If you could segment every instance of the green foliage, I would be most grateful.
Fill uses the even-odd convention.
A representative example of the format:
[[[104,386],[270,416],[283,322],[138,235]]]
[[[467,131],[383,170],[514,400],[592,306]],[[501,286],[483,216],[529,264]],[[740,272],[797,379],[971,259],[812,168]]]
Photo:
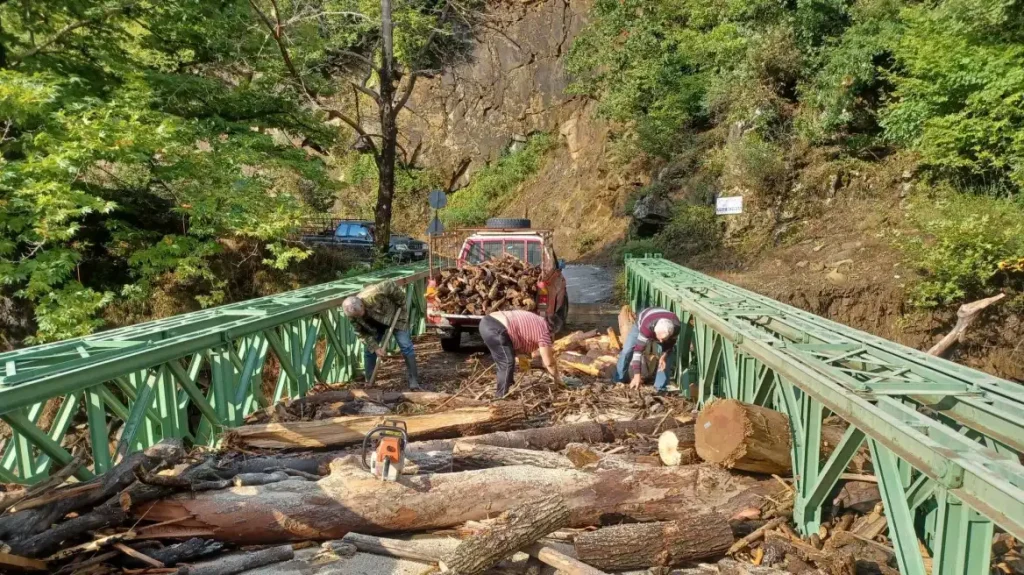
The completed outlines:
[[[127,3],[123,6],[90,0],[62,0],[40,4],[15,0],[0,5],[0,21],[4,23],[0,69],[0,289],[34,308],[38,342],[85,334],[101,326],[105,307],[118,300],[148,301],[154,289],[184,288],[203,306],[224,301],[226,276],[215,266],[224,242],[255,242],[257,260],[281,270],[306,254],[286,242],[302,211],[302,198],[335,190],[323,163],[274,134],[296,134],[319,146],[331,146],[335,135],[297,101],[274,89],[275,76],[236,67],[250,55],[249,65],[258,64],[263,42],[238,16],[250,14],[246,1],[214,3],[182,0],[155,5]]]
[[[946,191],[936,198],[917,198],[911,212],[914,221],[925,235],[902,238],[900,244],[906,253],[909,264],[922,273],[922,278],[912,289],[913,303],[926,308],[992,295],[1002,287],[1009,286],[1020,290],[1024,285],[1024,279],[1001,270],[1000,262],[1016,262],[1024,258],[1024,202],[1011,199]]]
[[[547,134],[535,134],[519,151],[509,151],[495,162],[475,172],[471,184],[451,195],[447,206],[441,213],[446,224],[450,226],[467,226],[482,225],[487,218],[497,216],[502,208],[507,204],[516,188],[526,181],[542,167],[545,156],[556,144],[556,140]]]
[[[627,255],[633,257],[640,257],[650,254],[662,253],[662,245],[653,238],[646,238],[642,239],[631,240],[626,242],[620,246],[616,255],[619,260],[624,259]]]
[[[905,31],[892,48],[901,71],[891,77],[895,87],[893,103],[883,112],[883,124],[890,139],[919,151],[924,165],[942,176],[969,182],[1008,182],[1019,190],[1024,186],[1024,3],[1019,0],[947,0],[934,7],[914,6],[904,9]]]
[[[714,206],[702,205],[695,205],[683,203],[676,206],[671,220],[665,228],[655,236],[655,242],[660,246],[663,253],[674,255],[691,254],[715,248],[720,244],[723,235],[722,222],[716,215]]]

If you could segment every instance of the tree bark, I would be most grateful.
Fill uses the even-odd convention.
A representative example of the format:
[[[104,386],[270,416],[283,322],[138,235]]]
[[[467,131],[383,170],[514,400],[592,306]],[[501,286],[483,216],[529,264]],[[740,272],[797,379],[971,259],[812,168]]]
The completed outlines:
[[[570,517],[570,511],[560,496],[553,495],[534,502],[530,502],[507,511],[487,530],[465,540],[439,563],[443,572],[449,572],[453,575],[480,575],[507,556],[568,524]]]
[[[657,456],[652,456],[625,454],[606,454],[597,451],[587,444],[576,443],[568,445],[565,449],[565,457],[571,461],[573,467],[580,469],[627,469],[637,467],[661,467],[661,462]]]
[[[347,416],[314,421],[304,421],[240,426],[227,432],[225,441],[229,445],[272,449],[313,448],[350,445],[362,442],[365,434],[381,422],[381,416]],[[463,408],[435,414],[409,416],[402,418],[408,425],[409,438],[426,439],[464,436],[507,428],[526,418],[526,412],[521,404],[509,402],[499,402],[486,407]]]
[[[549,545],[543,545],[538,543],[530,546],[526,550],[531,556],[544,563],[558,570],[558,573],[565,575],[609,575],[604,572],[584,563]]]
[[[427,542],[419,541],[407,541],[354,533],[349,533],[340,541],[354,545],[357,550],[374,554],[428,563],[436,563],[441,559],[434,541]]]
[[[571,443],[610,443],[634,435],[646,435],[655,433],[660,429],[675,429],[683,440],[694,441],[693,422],[690,417],[672,418],[657,417],[635,421],[617,421],[605,423],[590,422],[507,432],[498,432],[472,437],[464,437],[458,440],[436,441],[422,441],[409,444],[407,452],[451,451],[456,441],[510,448],[560,451]]]
[[[293,548],[289,545],[280,546],[254,551],[237,553],[210,561],[179,568],[178,575],[233,575],[275,563],[288,561],[294,558]]]
[[[381,32],[383,49],[381,66],[378,70],[380,99],[378,103],[381,132],[381,144],[379,154],[376,158],[379,178],[378,195],[375,210],[375,223],[374,236],[378,257],[383,258],[388,254],[390,243],[390,232],[395,182],[395,169],[398,132],[397,127],[397,115],[399,111],[395,106],[395,83],[391,0],[381,0]]]
[[[692,435],[688,436],[680,434],[673,430],[669,430],[662,433],[659,437],[658,445],[659,457],[662,463],[667,466],[688,465],[699,461],[696,451],[693,446]]]
[[[348,402],[358,400],[386,404],[394,404],[404,402],[427,406],[445,404],[451,408],[466,407],[472,407],[486,405],[484,401],[458,397],[453,398],[452,394],[432,392],[397,392],[372,389],[368,390],[356,389],[354,390],[337,390],[318,393],[291,401],[288,405],[288,411],[296,415],[312,414],[316,407],[329,404]]]
[[[455,445],[452,452],[452,471],[461,471],[520,465],[530,465],[543,468],[554,469],[572,469],[575,465],[566,457],[557,453],[542,451],[522,449],[505,448],[459,441]]]
[[[354,456],[331,462],[331,474],[318,482],[291,481],[256,487],[234,488],[166,499],[136,511],[150,521],[182,520],[179,526],[204,528],[215,539],[243,544],[272,543],[287,541],[339,539],[349,532],[372,534],[445,528],[487,517],[549,495],[561,495],[570,509],[572,526],[585,526],[610,522],[676,520],[716,510],[731,516],[748,492],[771,493],[774,481],[760,482],[710,466],[599,471],[591,473],[575,470],[523,466],[402,478],[396,482],[381,482],[361,468]]]
[[[790,430],[788,418],[785,414],[763,407],[744,403],[731,399],[713,401],[701,411],[697,420],[695,443],[698,455],[705,461],[719,464],[726,468],[769,474],[787,474],[791,471]]]
[[[617,525],[579,534],[574,541],[578,560],[602,569],[615,570],[639,569],[657,566],[671,566],[698,559],[723,555],[733,543],[734,537],[728,521],[722,514],[708,513],[679,521]]]

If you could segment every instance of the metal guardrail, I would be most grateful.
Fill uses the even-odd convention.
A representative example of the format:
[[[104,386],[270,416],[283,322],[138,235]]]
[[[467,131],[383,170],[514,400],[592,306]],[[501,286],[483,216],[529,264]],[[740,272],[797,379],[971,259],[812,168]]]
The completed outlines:
[[[889,530],[902,574],[927,575],[918,540],[931,552],[933,575],[988,574],[993,536],[996,525],[1020,539],[1024,536],[1024,387],[830,321],[688,269],[656,256],[626,260],[628,294],[635,309],[656,305],[675,311],[686,328],[681,336],[676,367],[679,381],[693,381],[701,405],[714,397],[733,398],[769,407],[788,414],[791,423],[793,468],[796,481],[795,522],[805,535],[818,529],[826,499],[860,447],[867,441],[885,507]],[[842,440],[825,463],[821,463],[821,427],[823,418],[831,412],[851,424]]]
[[[81,468],[76,475],[83,480],[105,471],[125,454],[145,448],[167,437],[185,438],[196,444],[214,445],[221,430],[241,424],[246,416],[285,397],[302,397],[316,383],[350,381],[362,368],[362,346],[340,308],[343,299],[372,284],[391,279],[407,287],[414,333],[421,333],[425,326],[425,263],[371,273],[284,293],[53,343],[0,354],[0,418],[12,428],[0,458],[0,482],[34,483],[46,477],[55,462],[63,466],[74,459],[65,440],[72,425],[84,421],[88,428],[93,470]],[[273,382],[273,393],[268,397],[264,392],[264,381]]]

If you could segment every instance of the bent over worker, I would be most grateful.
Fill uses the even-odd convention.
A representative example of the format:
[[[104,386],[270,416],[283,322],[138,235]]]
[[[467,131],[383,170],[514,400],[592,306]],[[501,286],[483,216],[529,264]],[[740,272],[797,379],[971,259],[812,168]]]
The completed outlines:
[[[487,346],[496,365],[497,377],[496,399],[501,399],[508,393],[513,381],[517,354],[532,355],[535,351],[539,352],[545,368],[552,376],[556,384],[561,384],[553,350],[550,328],[546,320],[533,312],[525,311],[503,311],[490,314],[481,321],[479,328],[480,335]]]
[[[419,389],[417,367],[414,348],[409,331],[409,313],[405,290],[389,280],[365,289],[357,295],[346,298],[342,303],[343,310],[364,345],[364,375],[368,381],[374,370],[378,356],[385,357],[387,343],[382,341],[397,311],[398,315],[393,334],[405,361],[410,389]]]
[[[680,329],[680,323],[677,316],[671,311],[661,308],[646,308],[638,314],[637,321],[626,338],[617,363],[616,382],[626,383],[627,368],[633,373],[630,388],[639,388],[642,380],[641,367],[644,349],[652,339],[660,345],[660,356],[654,386],[656,391],[661,392],[665,391],[674,367],[675,345]]]

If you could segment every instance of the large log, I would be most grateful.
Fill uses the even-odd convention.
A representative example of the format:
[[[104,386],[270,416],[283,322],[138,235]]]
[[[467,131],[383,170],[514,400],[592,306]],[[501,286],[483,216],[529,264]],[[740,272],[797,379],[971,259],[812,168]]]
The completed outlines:
[[[453,447],[451,470],[460,471],[522,465],[530,465],[544,468],[557,469],[570,469],[575,467],[567,457],[557,453],[534,450],[505,448],[459,441]]]
[[[606,423],[588,422],[507,432],[498,432],[472,437],[466,437],[456,440],[414,442],[409,444],[407,451],[412,452],[450,451],[456,442],[477,443],[509,448],[560,451],[571,443],[611,443],[635,435],[649,435],[661,430],[674,429],[682,442],[694,443],[694,425],[692,417],[682,416],[675,418],[654,417],[642,420],[626,421],[615,421]]]
[[[724,555],[734,541],[733,532],[726,517],[717,513],[697,515],[681,521],[625,524],[602,528],[595,531],[580,533],[574,542],[578,559],[590,565],[606,570],[624,570],[676,565],[693,560]]]
[[[439,564],[443,572],[449,572],[453,575],[479,575],[495,565],[505,557],[528,545],[532,544],[542,537],[563,527],[569,522],[570,511],[560,496],[552,495],[534,502],[530,502],[509,510],[502,514],[495,523],[486,530],[465,540],[442,560]]]
[[[730,516],[747,502],[741,496],[753,490],[759,493],[771,493],[773,481],[762,482],[709,466],[616,470],[585,471],[522,466],[401,478],[395,482],[381,482],[362,469],[353,456],[331,462],[331,474],[317,482],[294,480],[257,487],[243,487],[170,498],[136,511],[150,521],[179,520],[179,527],[199,527],[216,539],[243,544],[270,543],[287,541],[339,539],[351,531],[369,534],[440,529],[490,517],[511,508],[550,495],[560,495],[571,511],[570,524],[579,527],[609,522],[674,520],[718,510]]]
[[[726,468],[769,474],[787,474],[791,471],[790,430],[788,418],[785,414],[763,407],[744,403],[731,399],[713,401],[701,411],[697,420],[695,443],[698,455],[705,461],[719,464]]]
[[[405,402],[414,404],[427,406],[445,404],[451,408],[480,406],[486,404],[486,402],[469,398],[454,397],[450,394],[433,392],[387,391],[376,389],[354,389],[350,390],[335,390],[318,393],[291,401],[288,405],[288,411],[295,413],[311,413],[315,407],[323,405],[355,401],[368,401],[385,404],[392,404]]]
[[[229,445],[270,449],[315,448],[350,445],[362,442],[365,434],[383,421],[381,416],[351,416],[312,421],[303,421],[240,426],[227,432],[225,442]],[[498,402],[489,406],[464,408],[433,414],[406,416],[401,419],[407,423],[410,439],[435,439],[479,434],[508,428],[525,419],[526,415],[523,405],[513,402]]]

